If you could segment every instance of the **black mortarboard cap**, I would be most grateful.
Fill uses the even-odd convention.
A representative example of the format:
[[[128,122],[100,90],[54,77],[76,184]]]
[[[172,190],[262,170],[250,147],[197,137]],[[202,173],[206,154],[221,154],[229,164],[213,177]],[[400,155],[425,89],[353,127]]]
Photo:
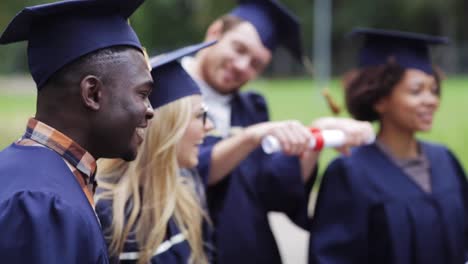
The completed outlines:
[[[430,45],[448,44],[449,39],[445,37],[433,36],[416,33],[386,30],[363,28],[356,28],[349,34],[351,37],[362,36],[365,38],[359,54],[359,61],[360,67],[374,66],[384,64],[391,60],[395,60],[396,63],[404,68],[413,68],[421,70],[429,74],[433,74],[433,69],[429,49]]]
[[[66,65],[82,56],[97,50],[113,46],[123,45],[132,46],[141,50],[141,45],[136,34],[128,23],[128,18],[145,0],[69,0],[27,7],[17,14],[0,37],[0,44],[7,44],[22,41],[28,41],[28,61],[31,74],[39,90],[53,74]]]
[[[229,13],[232,15],[238,17],[251,23],[256,29],[265,47],[266,47],[273,52],[278,45],[283,45],[298,61],[302,61],[302,50],[300,26],[297,17],[278,1],[274,0],[240,0],[238,6]]]
[[[149,97],[149,99],[153,108],[157,108],[181,98],[184,97],[196,94],[201,94],[199,86],[185,70],[180,63],[179,59],[185,56],[195,53],[204,48],[213,45],[217,41],[212,41],[189,46],[167,53],[154,57],[150,61],[152,69],[151,73],[154,81],[154,87]]]

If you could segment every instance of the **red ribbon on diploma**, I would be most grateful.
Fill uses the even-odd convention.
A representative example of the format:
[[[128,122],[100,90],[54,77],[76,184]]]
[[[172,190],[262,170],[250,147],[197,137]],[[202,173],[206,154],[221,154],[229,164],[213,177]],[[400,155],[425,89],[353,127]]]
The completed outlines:
[[[324,145],[324,139],[320,129],[312,127],[313,128],[309,128],[310,131],[315,139],[316,143],[314,148],[312,149],[315,151],[320,151],[323,149]]]

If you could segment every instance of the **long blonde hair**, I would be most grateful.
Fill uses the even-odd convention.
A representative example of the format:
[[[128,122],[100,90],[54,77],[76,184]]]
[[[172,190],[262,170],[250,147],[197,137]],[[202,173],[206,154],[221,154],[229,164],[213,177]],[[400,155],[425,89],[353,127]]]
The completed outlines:
[[[207,257],[203,249],[202,222],[205,215],[195,189],[193,181],[185,177],[181,178],[176,153],[176,145],[181,139],[192,117],[192,108],[191,97],[185,97],[161,107],[155,110],[154,117],[151,121],[145,134],[144,142],[139,149],[136,160],[131,162],[115,159],[102,160],[98,164],[98,181],[105,191],[96,199],[112,199],[113,216],[109,252],[116,257],[122,252],[126,240],[133,227],[140,252],[138,263],[148,263],[155,252],[166,236],[169,219],[174,218],[178,227],[189,243],[191,250],[190,263],[208,263]]]

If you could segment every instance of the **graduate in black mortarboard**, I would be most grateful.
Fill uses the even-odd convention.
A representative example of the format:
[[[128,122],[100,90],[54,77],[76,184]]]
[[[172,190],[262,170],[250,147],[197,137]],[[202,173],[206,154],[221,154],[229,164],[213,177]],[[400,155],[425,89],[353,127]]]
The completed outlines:
[[[204,184],[198,175],[189,175],[192,177],[182,177],[179,172],[180,168],[190,169],[198,164],[198,149],[206,132],[212,129],[212,123],[208,120],[198,85],[185,71],[177,59],[214,44],[209,42],[190,46],[157,56],[151,60],[154,87],[149,99],[155,110],[155,115],[145,132],[144,142],[139,149],[137,157],[134,162],[125,162],[119,159],[110,159],[100,160],[98,164],[99,195],[96,210],[101,222],[109,247],[110,257],[123,263],[162,263],[166,264],[209,263],[212,246],[208,240],[209,236],[204,200]],[[104,184],[107,182],[117,183],[110,186]]]
[[[448,43],[446,38],[411,33],[370,29],[357,29],[352,32],[352,36],[364,38],[359,59],[360,67],[346,85],[346,101],[349,112],[358,120],[377,121],[380,127],[376,143],[355,149],[351,156],[338,158],[327,168],[320,190],[311,230],[310,253],[309,263],[389,263],[400,264],[433,263],[466,263],[467,257],[468,189],[464,171],[454,154],[444,146],[416,139],[416,133],[430,130],[440,101],[441,87],[440,75],[435,70],[430,58],[429,46]]]
[[[0,43],[5,44],[22,41],[28,41],[28,59],[30,71],[38,89],[37,110],[34,118],[29,119],[24,137],[0,152],[0,263],[108,263],[107,249],[94,208],[93,195],[95,184],[96,159],[104,157],[117,157],[127,160],[134,159],[142,137],[136,132],[147,125],[147,120],[152,117],[152,109],[147,106],[148,95],[152,88],[152,78],[143,50],[135,33],[126,20],[143,1],[117,0],[77,0],[57,2],[25,8],[14,18],[0,37]]]
[[[206,34],[206,41],[218,39],[218,44],[201,51],[193,57],[185,57],[181,63],[200,85],[204,100],[210,110],[210,114],[215,124],[215,130],[209,133],[200,150],[200,163],[198,167],[200,174],[208,184],[207,194],[210,213],[214,223],[216,252],[218,263],[264,263],[273,264],[282,262],[277,245],[268,221],[268,212],[283,212],[295,223],[305,229],[308,223],[307,207],[319,153],[308,148],[308,144],[311,136],[308,128],[296,120],[270,121],[267,103],[262,95],[251,90],[242,91],[248,84],[261,74],[271,61],[272,56],[278,47],[284,47],[299,63],[302,58],[300,26],[297,19],[286,7],[276,0],[242,0],[231,12],[214,21],[209,27]],[[361,144],[367,136],[373,133],[370,123],[341,118],[318,118],[311,125],[319,129],[332,128],[344,130],[348,140],[347,146]],[[284,152],[267,155],[259,148],[262,137],[271,134],[280,139]]]

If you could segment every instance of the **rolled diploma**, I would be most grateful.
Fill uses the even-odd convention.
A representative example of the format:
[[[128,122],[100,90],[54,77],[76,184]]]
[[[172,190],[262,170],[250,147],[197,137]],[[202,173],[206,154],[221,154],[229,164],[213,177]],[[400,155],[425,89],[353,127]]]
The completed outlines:
[[[335,129],[330,129],[328,130],[323,130],[320,132],[323,139],[323,147],[339,147],[344,145],[345,141],[345,135],[343,131]],[[281,151],[282,150],[281,145],[277,138],[271,135],[266,135],[262,140],[261,145],[264,152],[268,154]],[[312,137],[309,143],[309,147],[313,150],[316,146],[318,134],[312,133]]]

